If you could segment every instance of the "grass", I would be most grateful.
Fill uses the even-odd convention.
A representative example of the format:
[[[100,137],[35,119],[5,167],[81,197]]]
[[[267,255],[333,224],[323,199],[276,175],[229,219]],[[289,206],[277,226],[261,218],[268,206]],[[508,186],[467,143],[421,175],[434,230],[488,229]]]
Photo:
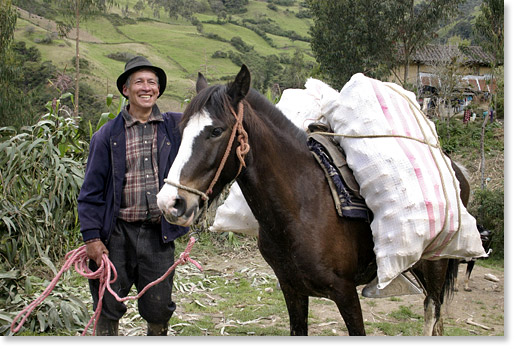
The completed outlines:
[[[90,62],[90,71],[81,78],[90,84],[99,96],[105,96],[108,92],[118,96],[114,81],[123,67],[123,63],[107,58],[108,53],[128,52],[147,56],[154,64],[162,66],[166,70],[170,82],[164,95],[160,100],[160,107],[164,110],[183,110],[183,100],[191,97],[197,72],[202,71],[211,83],[223,82],[224,77],[236,75],[239,68],[228,58],[210,58],[215,51],[237,51],[230,44],[202,36],[190,22],[182,18],[172,19],[161,9],[159,18],[153,18],[153,11],[148,5],[143,12],[143,19],[138,17],[132,10],[138,0],[128,0],[123,3],[128,5],[130,19],[136,20],[136,24],[128,24],[116,26],[111,18],[103,16],[97,16],[81,23],[81,29],[88,34],[83,35],[80,50],[81,56]],[[40,27],[18,17],[14,39],[26,41],[28,47],[35,46],[42,51],[42,59],[52,61],[59,69],[71,71],[71,61],[75,54],[75,41],[68,39],[55,39],[49,44],[35,43],[50,34],[46,22],[42,21]],[[287,38],[268,34],[277,48],[273,48],[262,38],[252,31],[242,26],[227,23],[220,25],[203,23],[205,33],[215,33],[228,40],[238,35],[261,55],[265,56],[273,54],[293,54],[297,48],[303,49],[310,61],[310,44],[298,41],[293,42]],[[291,30],[305,37],[311,20],[295,18],[293,11],[297,11],[297,6],[292,7],[289,13],[285,7],[278,6],[279,12],[268,9],[265,2],[251,1],[246,13],[232,15],[232,19],[240,23],[243,18],[261,19],[269,15],[273,24],[280,26],[284,31]],[[200,21],[217,20],[216,14],[209,12],[195,15]],[[123,16],[120,7],[113,6],[107,12]],[[26,32],[28,27],[32,27],[30,36]]]

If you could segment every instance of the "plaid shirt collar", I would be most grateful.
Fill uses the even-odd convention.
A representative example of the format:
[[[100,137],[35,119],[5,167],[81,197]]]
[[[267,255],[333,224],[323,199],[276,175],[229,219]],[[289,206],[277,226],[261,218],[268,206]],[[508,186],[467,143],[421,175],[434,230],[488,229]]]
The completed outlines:
[[[125,123],[126,128],[130,128],[136,124],[141,122],[133,117],[130,113],[128,109],[129,109],[130,105],[128,105],[123,108],[122,113]],[[152,109],[151,113],[147,122],[159,121],[163,121],[163,118],[161,113],[157,105],[155,104]]]

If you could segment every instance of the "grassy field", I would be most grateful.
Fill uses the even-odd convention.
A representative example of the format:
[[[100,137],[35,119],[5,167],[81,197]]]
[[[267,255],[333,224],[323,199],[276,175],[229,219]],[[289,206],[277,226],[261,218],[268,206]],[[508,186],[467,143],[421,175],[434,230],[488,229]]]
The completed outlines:
[[[195,79],[199,71],[203,72],[210,82],[223,82],[225,77],[235,75],[239,69],[229,58],[211,58],[215,51],[236,51],[230,43],[207,37],[214,34],[228,41],[235,37],[239,37],[248,45],[252,47],[262,56],[286,54],[292,56],[296,49],[301,49],[305,54],[307,60],[313,60],[309,43],[302,41],[294,41],[282,36],[267,34],[272,42],[272,46],[255,32],[235,23],[242,23],[243,18],[258,21],[266,20],[285,31],[293,31],[303,37],[307,36],[310,20],[296,18],[295,13],[299,11],[299,0],[291,7],[278,6],[278,11],[271,11],[263,1],[250,1],[245,13],[231,15],[233,23],[215,24],[217,17],[214,13],[207,12],[196,16],[203,26],[203,35],[188,20],[170,18],[161,9],[159,18],[154,18],[153,10],[147,5],[141,17],[132,10],[138,0],[126,0],[123,5],[128,4],[129,14],[127,18],[123,17],[121,5],[109,9],[110,16],[98,16],[81,22],[81,34],[80,55],[89,62],[90,69],[82,75],[82,79],[90,84],[101,98],[108,93],[118,94],[114,81],[123,69],[124,63],[110,58],[106,55],[117,53],[123,53],[145,55],[151,62],[164,68],[167,73],[169,84],[159,103],[162,110],[182,109],[185,99],[191,97]],[[75,33],[69,33],[68,38],[57,38],[55,22],[49,19],[20,12],[16,27],[15,40],[24,40],[28,46],[35,46],[42,52],[42,59],[50,61],[61,70],[72,71],[72,59],[75,55]]]

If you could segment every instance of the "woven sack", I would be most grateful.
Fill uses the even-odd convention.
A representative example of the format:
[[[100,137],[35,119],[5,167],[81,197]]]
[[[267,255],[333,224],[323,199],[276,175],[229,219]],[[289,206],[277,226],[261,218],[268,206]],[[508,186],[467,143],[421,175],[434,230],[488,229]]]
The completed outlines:
[[[362,74],[356,74],[342,89],[338,98],[323,105],[322,110],[330,126],[336,134],[343,135],[336,138],[346,153],[348,163],[360,187],[360,192],[375,216],[371,224],[378,268],[379,288],[383,288],[401,273],[421,259],[464,258],[480,257],[485,255],[476,226],[476,221],[468,212],[460,200],[459,184],[449,161],[440,148],[434,124],[421,113],[414,94],[396,85],[368,78]]]

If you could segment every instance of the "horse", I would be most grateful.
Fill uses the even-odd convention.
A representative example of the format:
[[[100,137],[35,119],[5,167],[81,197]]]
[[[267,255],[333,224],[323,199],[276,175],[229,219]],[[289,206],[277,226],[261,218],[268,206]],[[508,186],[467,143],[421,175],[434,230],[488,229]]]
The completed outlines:
[[[366,335],[357,287],[371,282],[377,274],[371,227],[366,221],[342,218],[337,214],[325,175],[306,145],[306,133],[296,127],[271,103],[261,94],[250,87],[251,77],[248,68],[244,64],[233,81],[225,85],[209,86],[203,75],[199,73],[196,85],[197,94],[186,108],[180,126],[182,141],[177,157],[158,196],[158,204],[165,219],[171,223],[188,226],[218,197],[226,186],[236,181],[259,224],[258,247],[263,257],[276,274],[285,300],[289,316],[291,335],[308,335],[308,313],[310,296],[327,298],[335,302],[350,335]],[[424,335],[442,335],[441,306],[446,296],[453,293],[453,267],[447,258],[433,261],[420,260],[410,269],[425,291],[424,310],[425,316]],[[467,203],[470,187],[458,168],[453,166],[461,185],[461,199]]]

